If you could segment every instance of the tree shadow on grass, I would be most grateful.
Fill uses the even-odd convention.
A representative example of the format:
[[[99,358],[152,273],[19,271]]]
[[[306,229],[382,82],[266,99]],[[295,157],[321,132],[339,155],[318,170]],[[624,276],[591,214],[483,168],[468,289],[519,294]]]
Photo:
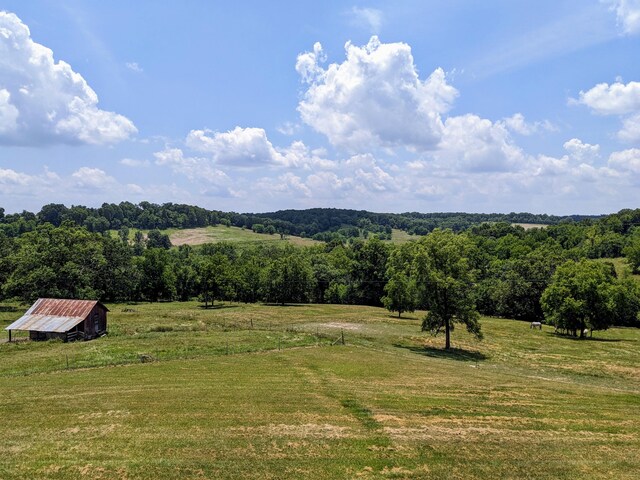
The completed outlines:
[[[219,304],[215,304],[217,305],[207,305],[209,306],[200,305],[199,308],[205,310],[216,310],[220,309],[237,308],[237,306],[235,305]]]
[[[476,351],[472,351],[456,348],[451,348],[447,350],[443,348],[437,348],[425,346],[413,346],[398,344],[393,345],[398,348],[403,348],[417,354],[434,358],[439,358],[469,362],[477,362],[486,360],[490,357],[480,352]]]
[[[635,342],[635,340],[629,339],[614,339],[610,338],[590,337],[589,336],[583,337],[576,337],[553,332],[545,332],[546,336],[568,340],[572,341],[591,342],[603,342],[607,343],[630,342]]]
[[[399,317],[398,315],[390,314],[391,315],[387,315],[387,318],[394,320],[409,321],[414,320],[416,320],[420,317],[413,315],[403,314],[403,315]]]
[[[278,303],[263,303],[264,306],[281,307],[308,307],[309,305],[310,304],[305,304],[285,303],[286,304]]]

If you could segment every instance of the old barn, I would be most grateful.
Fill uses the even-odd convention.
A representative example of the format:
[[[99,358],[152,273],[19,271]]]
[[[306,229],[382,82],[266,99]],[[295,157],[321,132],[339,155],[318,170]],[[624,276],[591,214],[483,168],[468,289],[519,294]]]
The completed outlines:
[[[9,336],[11,342],[11,331],[28,331],[31,340],[61,339],[65,341],[82,340],[89,340],[104,335],[107,331],[107,315],[108,309],[98,301],[84,300],[58,299],[41,298],[36,301],[23,316],[8,326]]]

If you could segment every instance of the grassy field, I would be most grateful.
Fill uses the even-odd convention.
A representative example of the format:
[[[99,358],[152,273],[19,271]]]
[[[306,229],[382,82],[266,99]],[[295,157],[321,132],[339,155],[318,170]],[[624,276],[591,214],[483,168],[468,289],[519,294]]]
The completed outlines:
[[[549,226],[548,224],[542,224],[522,223],[512,223],[512,226],[519,226],[525,229],[526,230],[528,230],[536,228],[545,228]]]
[[[228,227],[220,225],[199,228],[183,229],[170,229],[160,230],[169,236],[173,246],[178,246],[186,244],[195,246],[207,243],[227,242],[238,243],[262,243],[283,242],[280,238],[279,234],[262,234],[256,233],[251,230],[234,227]],[[405,243],[412,240],[418,240],[420,236],[407,234],[404,230],[393,229],[391,243]],[[316,245],[322,243],[313,239],[287,235],[285,241],[294,245],[301,246],[307,246]],[[131,228],[129,234],[129,238],[132,242],[135,234],[139,229]],[[117,236],[118,232],[114,230],[110,232],[113,237]],[[141,230],[146,237],[148,230]]]
[[[442,341],[419,332],[420,313],[398,319],[382,309],[353,306],[285,306],[229,304],[206,310],[196,303],[110,305],[110,335],[92,342],[67,344],[57,342],[0,344],[0,478],[133,478],[152,479],[175,478],[312,478],[456,478],[633,479],[640,468],[640,330],[615,328],[583,341],[554,336],[552,329],[531,330],[526,322],[483,318],[484,342],[477,342],[460,329],[453,334],[454,351],[441,351]],[[20,316],[24,308],[6,304],[0,308],[0,327]]]
[[[410,241],[416,241],[422,237],[419,235],[412,235],[407,232],[403,230],[396,229],[392,229],[392,233],[391,242],[399,244],[406,243]]]
[[[172,245],[177,246],[186,244],[193,245],[201,245],[207,243],[215,243],[224,241],[236,243],[275,242],[282,242],[279,234],[262,234],[256,233],[251,230],[230,226],[217,225],[199,228],[183,229],[169,229],[161,230],[161,232],[169,235]],[[286,236],[285,241],[295,245],[307,246],[321,243],[311,239],[294,236]],[[133,240],[135,233],[139,229],[131,228],[129,234],[129,239]],[[117,231],[111,231],[112,236],[117,236]],[[148,234],[148,230],[141,230],[145,235]]]

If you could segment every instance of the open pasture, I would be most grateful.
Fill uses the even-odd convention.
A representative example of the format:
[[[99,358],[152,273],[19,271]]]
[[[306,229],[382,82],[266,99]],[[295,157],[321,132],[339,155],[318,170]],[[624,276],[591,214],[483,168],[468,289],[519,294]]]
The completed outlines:
[[[251,230],[233,226],[216,225],[206,227],[182,229],[174,228],[159,230],[163,233],[168,235],[171,241],[173,246],[188,245],[196,246],[208,243],[230,242],[232,243],[270,243],[283,242],[279,234],[256,233]],[[287,235],[283,241],[299,246],[309,246],[321,243],[311,239]],[[139,229],[131,228],[129,232],[129,240],[133,241],[135,233]],[[115,237],[119,233],[113,229],[110,234]],[[139,230],[146,236],[150,230]]]
[[[228,304],[205,310],[197,302],[135,305],[110,305],[110,335],[93,342],[66,344],[56,342],[0,344],[0,478],[321,478],[636,478],[640,467],[640,331],[622,328],[596,333],[594,340],[574,340],[555,336],[549,327],[531,331],[527,322],[483,318],[485,340],[479,343],[461,330],[454,331],[452,352],[441,351],[442,340],[419,332],[420,314],[410,314],[398,319],[381,309],[356,306],[311,305],[279,306]],[[21,307],[5,305],[0,311],[0,327],[21,315]]]

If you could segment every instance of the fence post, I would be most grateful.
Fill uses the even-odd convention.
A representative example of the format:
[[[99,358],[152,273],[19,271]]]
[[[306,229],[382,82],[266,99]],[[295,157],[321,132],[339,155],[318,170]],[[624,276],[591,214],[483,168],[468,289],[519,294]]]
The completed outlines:
[[[342,345],[345,345],[344,332],[344,330],[341,330],[341,341]]]

